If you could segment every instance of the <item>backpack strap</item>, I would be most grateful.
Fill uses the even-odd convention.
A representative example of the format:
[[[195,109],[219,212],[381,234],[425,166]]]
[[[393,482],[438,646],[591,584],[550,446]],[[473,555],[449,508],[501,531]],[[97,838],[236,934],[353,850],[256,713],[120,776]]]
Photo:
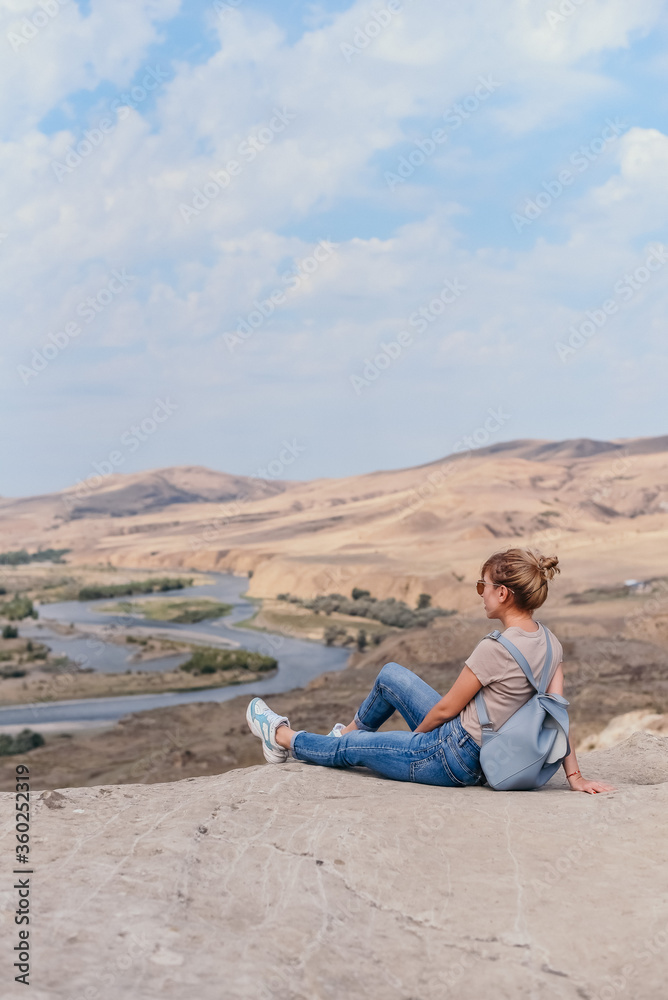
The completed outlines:
[[[537,684],[528,662],[520,650],[496,628],[484,638],[491,638],[499,642],[511,655],[516,661],[537,693],[541,695],[545,694],[552,665],[552,646],[548,631],[541,623],[537,623],[543,628],[546,640],[546,655],[542,670],[540,684]],[[482,687],[474,698],[481,730],[488,728],[493,731],[487,710]]]

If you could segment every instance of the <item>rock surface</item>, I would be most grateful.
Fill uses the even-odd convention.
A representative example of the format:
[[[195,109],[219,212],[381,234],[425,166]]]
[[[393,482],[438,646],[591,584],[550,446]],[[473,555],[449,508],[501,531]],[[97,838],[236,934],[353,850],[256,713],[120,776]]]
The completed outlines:
[[[640,731],[654,733],[658,735],[668,735],[668,714],[652,712],[644,710],[637,710],[613,717],[600,733],[585,738],[577,748],[578,752],[590,750],[605,749],[620,743],[634,733]]]
[[[365,769],[333,770],[292,761],[280,766],[263,765],[165,784],[108,786],[33,793],[32,834],[31,999],[142,1000],[405,1000],[559,998],[658,1000],[664,997],[668,965],[668,922],[665,818],[668,805],[668,739],[638,732],[620,746],[581,756],[583,772],[615,784],[618,791],[594,796],[569,792],[562,776],[533,793],[496,793],[486,788],[449,789],[383,780]],[[8,1000],[28,995],[12,978],[15,892],[7,863],[2,888],[2,996]],[[13,795],[2,793],[2,858],[14,854]]]

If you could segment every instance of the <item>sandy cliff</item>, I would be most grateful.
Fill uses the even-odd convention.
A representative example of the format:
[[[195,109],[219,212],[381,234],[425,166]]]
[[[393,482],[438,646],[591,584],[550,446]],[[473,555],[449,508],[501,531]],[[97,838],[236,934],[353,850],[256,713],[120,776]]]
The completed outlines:
[[[665,824],[668,801],[668,738],[637,733],[620,746],[582,756],[583,772],[616,783],[619,791],[593,797],[567,790],[561,777],[533,793],[496,793],[486,788],[448,789],[386,781],[363,769],[338,771],[292,761],[159,785],[100,786],[33,795],[33,999],[87,997],[93,1000],[250,1000],[404,1000],[561,998],[663,1000],[668,972],[668,925]],[[3,996],[11,1000],[27,995],[23,986],[8,989],[14,902],[7,875],[3,889]],[[13,853],[13,832],[6,822],[1,850],[5,860]],[[3,818],[10,817],[11,796],[0,795]]]

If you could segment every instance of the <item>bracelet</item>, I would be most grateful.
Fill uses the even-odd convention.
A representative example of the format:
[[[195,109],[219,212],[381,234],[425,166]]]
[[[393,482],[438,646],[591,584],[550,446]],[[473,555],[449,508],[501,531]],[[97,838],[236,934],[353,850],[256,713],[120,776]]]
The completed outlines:
[[[577,774],[580,774],[581,776],[581,772],[578,770],[576,770],[576,771],[566,775],[567,779]]]

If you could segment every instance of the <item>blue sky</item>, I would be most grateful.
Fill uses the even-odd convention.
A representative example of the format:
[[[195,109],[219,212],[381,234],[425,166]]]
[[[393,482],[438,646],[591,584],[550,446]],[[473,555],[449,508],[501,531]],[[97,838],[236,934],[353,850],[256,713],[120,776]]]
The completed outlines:
[[[0,237],[3,331],[0,372],[5,435],[0,495],[17,496],[59,489],[95,474],[193,463],[250,476],[270,466],[280,478],[310,479],[418,464],[445,456],[472,434],[480,445],[518,438],[619,438],[665,433],[665,321],[668,292],[667,210],[668,120],[667,4],[653,0],[555,0],[406,0],[389,3],[204,2],[191,0],[0,1],[2,61]],[[297,454],[281,465],[286,440]]]

